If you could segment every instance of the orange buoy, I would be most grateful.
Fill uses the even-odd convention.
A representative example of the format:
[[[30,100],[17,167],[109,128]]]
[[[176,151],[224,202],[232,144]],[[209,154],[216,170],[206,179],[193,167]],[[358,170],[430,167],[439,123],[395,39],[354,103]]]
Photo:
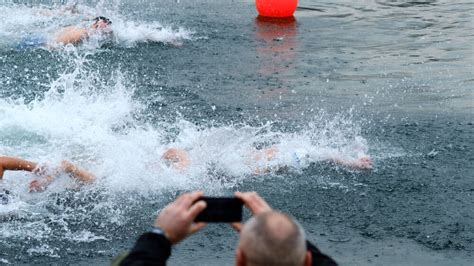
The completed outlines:
[[[256,7],[259,15],[267,17],[289,17],[293,16],[298,4],[298,0],[256,0]]]

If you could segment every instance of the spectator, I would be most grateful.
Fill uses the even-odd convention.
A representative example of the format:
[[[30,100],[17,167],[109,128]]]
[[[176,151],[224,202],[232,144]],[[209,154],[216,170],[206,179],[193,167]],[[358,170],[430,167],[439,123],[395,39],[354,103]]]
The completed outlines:
[[[240,193],[236,191],[235,196],[243,201],[245,205],[252,212],[253,216],[245,225],[238,223],[232,223],[233,228],[241,234],[239,244],[236,251],[236,265],[319,265],[324,266],[337,265],[331,258],[323,254],[313,245],[309,241],[305,241],[304,233],[300,225],[287,215],[272,210],[270,206],[255,192]],[[195,217],[207,207],[205,201],[196,201],[203,195],[202,191],[182,194],[177,200],[166,206],[156,219],[152,230],[142,235],[128,255],[119,264],[123,266],[130,265],[166,265],[166,261],[171,254],[171,246],[177,243],[206,226],[206,223],[193,223]]]

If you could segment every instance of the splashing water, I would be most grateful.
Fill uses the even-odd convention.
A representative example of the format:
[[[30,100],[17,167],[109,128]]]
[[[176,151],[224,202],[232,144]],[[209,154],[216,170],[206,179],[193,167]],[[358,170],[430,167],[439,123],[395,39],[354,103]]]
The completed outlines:
[[[2,186],[13,194],[7,205],[0,205],[0,217],[8,222],[0,224],[0,242],[29,247],[25,251],[31,256],[62,257],[68,254],[59,247],[65,242],[73,244],[113,241],[116,231],[125,231],[130,220],[149,218],[141,214],[144,208],[156,210],[155,205],[163,201],[170,192],[201,189],[216,195],[253,179],[268,178],[278,175],[278,171],[269,171],[257,176],[254,161],[259,149],[272,148],[279,152],[265,167],[272,169],[282,168],[296,173],[314,163],[327,160],[336,154],[345,158],[354,158],[368,154],[368,143],[362,136],[360,127],[348,114],[331,117],[322,113],[314,117],[312,122],[293,132],[282,131],[270,123],[260,126],[251,126],[247,124],[221,125],[198,125],[179,117],[175,121],[152,124],[140,121],[139,116],[147,107],[148,102],[141,102],[133,97],[137,87],[129,82],[131,74],[116,69],[108,79],[101,71],[93,68],[90,58],[100,45],[100,40],[91,39],[80,47],[65,46],[59,54],[69,65],[55,80],[47,84],[48,90],[27,103],[22,99],[0,99],[0,153],[45,163],[54,166],[65,158],[94,173],[99,178],[95,184],[77,189],[73,181],[65,175],[59,177],[44,193],[32,194],[27,192],[28,183],[32,177],[30,173],[18,172],[6,172]],[[50,9],[12,6],[0,7],[1,19],[6,22],[0,26],[0,35],[10,39],[1,44],[11,47],[27,33],[52,35],[59,27],[78,23],[86,26],[88,22],[80,21],[85,14],[94,14],[98,11],[78,4],[79,13],[57,14],[53,17],[43,14]],[[192,31],[165,26],[156,21],[144,23],[125,19],[114,11],[106,14],[112,20],[116,44],[127,47],[146,42],[157,42],[177,44],[192,37]],[[170,147],[182,148],[189,153],[191,164],[185,172],[164,166],[159,157]]]
[[[28,103],[18,100],[0,99],[0,145],[2,153],[56,165],[63,159],[68,159],[96,174],[99,180],[93,185],[75,192],[73,181],[62,175],[45,193],[29,194],[26,188],[31,177],[30,173],[6,172],[2,186],[11,191],[14,196],[9,205],[0,206],[0,215],[21,218],[21,227],[15,223],[3,223],[0,227],[0,234],[5,238],[24,239],[32,229],[38,233],[29,240],[32,244],[31,252],[54,257],[58,255],[54,239],[74,242],[103,241],[107,238],[108,227],[126,224],[129,212],[145,198],[152,198],[168,191],[202,189],[215,192],[234,187],[249,178],[255,178],[255,172],[250,162],[257,146],[275,147],[279,152],[273,163],[277,165],[293,165],[293,153],[302,151],[309,156],[302,166],[306,167],[309,163],[323,160],[336,151],[350,158],[367,152],[367,143],[360,135],[360,128],[342,115],[331,120],[325,116],[317,117],[305,129],[290,133],[274,129],[271,123],[258,127],[246,125],[199,126],[180,118],[173,123],[164,122],[153,125],[138,121],[135,117],[146,105],[133,99],[135,87],[127,82],[127,73],[116,70],[109,81],[104,80],[103,75],[89,66],[89,53],[81,53],[71,46],[65,55],[69,59],[71,67],[50,84],[45,94]],[[178,147],[188,151],[192,162],[190,168],[183,172],[160,165],[160,157],[168,147]],[[85,225],[77,226],[77,221],[93,224],[94,231],[87,231]]]

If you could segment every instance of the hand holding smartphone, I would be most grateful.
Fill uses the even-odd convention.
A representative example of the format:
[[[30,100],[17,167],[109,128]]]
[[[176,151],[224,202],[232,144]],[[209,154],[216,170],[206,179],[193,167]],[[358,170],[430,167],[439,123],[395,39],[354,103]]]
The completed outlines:
[[[207,206],[202,212],[198,214],[194,221],[197,222],[223,223],[239,222],[242,221],[243,200],[232,197],[225,197],[221,198],[217,197],[202,197],[197,200],[198,201],[202,200],[206,202]]]

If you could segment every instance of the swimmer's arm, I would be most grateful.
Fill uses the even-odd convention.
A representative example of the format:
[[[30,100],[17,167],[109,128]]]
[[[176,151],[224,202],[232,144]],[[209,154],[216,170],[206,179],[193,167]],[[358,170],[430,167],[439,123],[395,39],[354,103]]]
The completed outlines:
[[[94,182],[96,178],[92,173],[90,173],[83,169],[77,167],[69,161],[62,161],[60,166],[56,169],[54,173],[45,177],[41,179],[34,180],[30,182],[29,191],[32,192],[40,192],[45,190],[54,180],[61,172],[69,174],[77,181],[83,184],[89,184]]]
[[[344,156],[340,155],[334,155],[332,156],[327,158],[326,160],[333,163],[353,169],[360,170],[369,170],[373,168],[372,161],[370,157],[368,156],[363,156],[356,158],[345,159]]]
[[[95,175],[87,171],[76,166],[70,162],[65,160],[61,162],[61,167],[64,172],[70,174],[73,178],[82,183],[87,184],[93,183],[96,179]]]
[[[55,41],[56,43],[69,44],[77,44],[81,43],[84,39],[88,38],[88,32],[86,29],[73,26],[65,28],[63,30],[56,35]]]
[[[14,157],[0,156],[0,180],[3,176],[4,171],[8,170],[19,171],[27,171],[32,172],[35,168],[37,164],[37,163],[29,161]]]

